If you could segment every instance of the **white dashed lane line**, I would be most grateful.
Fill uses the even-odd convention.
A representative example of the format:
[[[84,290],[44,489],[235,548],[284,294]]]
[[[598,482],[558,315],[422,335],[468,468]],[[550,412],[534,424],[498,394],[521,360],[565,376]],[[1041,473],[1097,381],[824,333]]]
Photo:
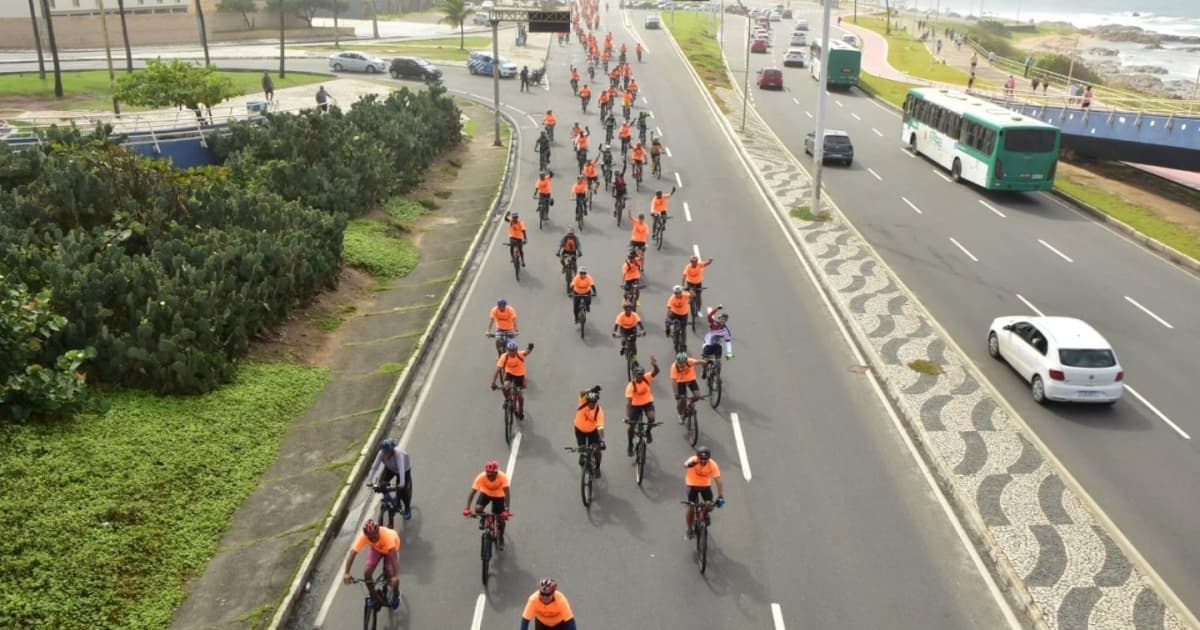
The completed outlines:
[[[919,214],[923,214],[923,212],[914,204],[904,197],[902,197],[902,201],[910,207],[914,211]]]
[[[872,169],[868,167],[867,171],[878,180],[882,182],[882,177]]]
[[[1045,314],[1041,311],[1028,300],[1020,294],[1016,294],[1017,299],[1023,303],[1027,307],[1039,316],[1044,318]]]
[[[1044,240],[1038,238],[1038,242],[1051,251],[1066,261],[1072,264],[1073,260],[1065,254],[1048,243]]]
[[[1168,329],[1173,329],[1173,326],[1168,322],[1129,296],[1124,296],[1124,299],[1131,304],[1142,311]]]
[[[683,187],[683,186],[679,172],[675,172],[675,177],[677,184],[678,189]]]
[[[872,129],[872,130],[877,136],[882,137],[883,137],[883,133],[878,130],[879,129],[873,128]]]
[[[771,606],[772,617],[774,626],[774,630],[786,630],[785,627],[781,607],[778,603],[772,603]]]
[[[739,419],[738,413],[730,413],[730,418],[740,463],[742,470],[744,479],[748,482],[751,480],[752,476]]]
[[[859,121],[861,121],[862,120],[860,116],[855,113],[851,113],[851,116],[855,119]]]
[[[800,103],[798,99],[796,98],[792,98],[793,102],[797,105],[801,104]]]
[[[807,111],[805,111],[805,115],[809,118],[813,118],[813,116],[811,112]]]
[[[979,262],[978,258],[977,258],[968,250],[954,238],[950,236],[949,240],[961,251],[974,262]]]
[[[693,244],[693,253],[696,258],[701,259],[700,251],[698,245],[699,244]]]
[[[836,100],[835,98],[835,104],[839,107],[844,107],[843,103],[839,100]]]
[[[952,179],[938,169],[932,169],[933,173],[948,183],[953,183]]]
[[[1006,218],[1005,214],[987,202],[983,200],[979,200],[979,203],[990,210],[997,215],[1002,218]]]
[[[1154,414],[1184,439],[1191,440],[1190,435],[1184,431],[1164,414],[1127,383],[1124,388],[1134,396]]]
[[[688,202],[683,202],[683,208],[686,222],[692,222],[692,216],[690,212],[690,208]]]

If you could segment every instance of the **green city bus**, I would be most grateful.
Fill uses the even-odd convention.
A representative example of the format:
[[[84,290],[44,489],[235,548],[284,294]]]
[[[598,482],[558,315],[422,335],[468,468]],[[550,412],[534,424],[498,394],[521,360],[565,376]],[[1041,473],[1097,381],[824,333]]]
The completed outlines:
[[[861,66],[861,51],[853,46],[841,41],[835,40],[829,42],[828,77],[826,81],[827,86],[831,88],[840,87],[854,87],[858,85]],[[813,41],[810,47],[811,56],[810,69],[812,77],[819,81],[822,73],[821,63],[822,52],[819,38]]]
[[[1015,112],[997,104],[956,91],[930,88],[915,88],[910,90],[905,101],[901,140],[915,153],[922,154],[949,171],[954,181],[967,181],[989,190],[1018,191],[1045,191],[1053,188],[1061,138],[1057,127]]]

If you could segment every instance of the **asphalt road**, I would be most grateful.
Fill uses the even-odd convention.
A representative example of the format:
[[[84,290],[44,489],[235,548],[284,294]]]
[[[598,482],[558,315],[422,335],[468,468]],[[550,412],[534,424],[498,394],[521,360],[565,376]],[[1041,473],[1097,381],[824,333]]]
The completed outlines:
[[[1149,561],[1192,610],[1200,610],[1200,546],[1195,545],[1195,532],[1200,531],[1200,508],[1190,487],[1200,474],[1196,440],[1200,438],[1200,422],[1195,412],[1195,348],[1200,347],[1200,321],[1193,312],[1200,299],[1200,281],[1046,194],[999,194],[952,183],[938,166],[902,148],[899,116],[857,91],[829,93],[826,125],[850,131],[857,156],[852,167],[827,166],[823,174],[827,189],[841,209]],[[1074,316],[1090,321],[1113,345],[1127,374],[1127,397],[1111,408],[1057,405],[1042,408],[1032,401],[1026,384],[1003,364],[987,358],[985,343],[987,326],[995,316],[1034,313]],[[811,158],[804,154],[803,136],[815,126],[817,88],[807,68],[785,69],[784,92],[762,91],[752,84],[755,107],[782,140],[812,170]],[[730,67],[740,76],[744,68],[745,20],[729,15],[724,29]],[[776,26],[772,51],[751,56],[750,70],[781,64],[793,23],[785,21]],[[811,25],[810,37],[821,30],[819,8],[805,3],[796,9]]]
[[[637,75],[673,156],[665,160],[664,186],[680,175],[664,250],[649,252],[642,312],[651,334],[643,340],[642,355],[656,354],[666,367],[671,352],[660,323],[667,293],[694,249],[717,260],[706,277],[706,303],[724,303],[730,311],[737,358],[727,364],[727,395],[718,413],[701,406],[701,438],[722,466],[729,504],[714,515],[710,572],[699,576],[690,544],[683,539],[683,460],[690,454],[672,412],[664,374],[655,389],[662,419],[641,489],[635,485],[622,434],[623,362],[607,332],[618,309],[619,266],[629,228],[614,226],[607,201],[598,202],[584,233],[584,260],[600,281],[587,339],[579,340],[552,253],[569,215],[565,181],[558,179],[551,228],[538,233],[535,220],[527,252],[529,265],[518,286],[498,233],[431,373],[406,434],[417,490],[413,520],[403,526],[402,583],[407,608],[391,617],[394,627],[512,627],[540,576],[556,576],[584,627],[780,627],[999,628],[1008,622],[867,380],[850,369],[856,362],[795,255],[723,138],[662,32],[645,34],[654,62],[637,68]],[[486,387],[495,363],[490,341],[482,337],[488,311],[498,297],[507,298],[521,314],[522,343],[537,343],[530,361],[529,416],[512,451],[503,443],[499,395]],[[486,592],[479,582],[478,530],[460,514],[470,482],[487,460],[497,458],[512,476],[514,521]],[[578,389],[602,383],[611,444],[591,512],[579,503],[577,465],[563,447],[573,443],[571,426]],[[336,584],[341,563],[360,519],[355,518],[323,558],[298,627],[352,628],[360,623],[361,590]],[[561,124],[554,164],[564,176],[574,170],[561,138],[576,118],[598,129],[598,116],[579,117],[565,80],[574,47],[554,49],[550,61],[552,90],[521,95],[515,83],[504,82],[501,98],[523,113],[555,108]],[[533,125],[526,119],[515,208],[532,217]],[[490,94],[487,79],[447,72],[450,87]],[[650,191],[634,195],[637,207],[649,210]],[[734,431],[740,429],[745,456],[739,454]]]

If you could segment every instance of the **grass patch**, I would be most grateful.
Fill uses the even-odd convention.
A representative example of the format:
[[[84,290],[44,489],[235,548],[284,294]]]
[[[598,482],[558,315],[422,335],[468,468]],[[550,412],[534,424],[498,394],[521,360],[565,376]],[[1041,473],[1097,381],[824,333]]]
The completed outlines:
[[[716,92],[717,88],[732,89],[716,37],[716,29],[710,27],[710,19],[708,15],[695,12],[675,12],[669,31],[688,60],[719,104]]]
[[[416,200],[419,204],[428,210],[435,210],[439,208],[439,204],[433,199],[427,197]]]
[[[793,208],[789,211],[791,216],[799,220],[821,222],[829,221],[831,217],[827,213],[819,216],[812,213],[809,206],[798,206]]]
[[[63,72],[64,99],[60,100],[54,96],[54,75],[48,71],[46,80],[39,79],[37,72],[32,72],[0,75],[0,93],[8,97],[34,99],[33,103],[27,103],[27,109],[68,109],[109,111],[112,107],[112,93],[109,87],[107,71],[101,70]],[[224,71],[217,73],[231,79],[238,90],[246,94],[261,92],[261,71]],[[287,77],[282,79],[273,73],[272,76],[276,90],[305,85],[327,80],[327,76],[288,71]],[[122,111],[133,111],[146,109],[129,107],[122,104]]]
[[[421,40],[374,45],[355,45],[364,52],[368,52],[380,57],[397,56],[412,56],[425,58],[430,60],[467,62],[470,51],[484,49],[490,51],[492,46],[492,37],[470,36],[465,38],[462,50],[459,37],[427,40]],[[329,48],[330,55],[338,50]]]
[[[860,75],[859,87],[872,96],[885,101],[898,108],[902,108],[905,99],[909,90],[916,85],[892,80],[872,75],[863,71]]]
[[[406,231],[411,231],[417,220],[426,215],[428,211],[424,205],[410,199],[402,197],[395,197],[388,202],[384,208],[385,212],[391,217],[398,227]]]
[[[401,373],[405,367],[406,363],[393,363],[389,362],[383,364],[376,370],[376,374],[380,374],[380,375]]]
[[[1195,259],[1200,259],[1200,240],[1183,228],[1155,215],[1147,209],[1131,204],[1110,192],[1073,181],[1063,175],[1061,171],[1055,182],[1056,189],[1121,221],[1139,232],[1163,243]]]
[[[381,221],[367,220],[354,220],[349,223],[344,234],[343,251],[345,263],[379,278],[395,278],[404,277],[414,269],[419,260],[419,255],[411,240],[393,234],[393,227]]]
[[[921,359],[912,361],[907,364],[910,369],[919,373],[933,376],[937,376],[943,373],[941,367],[937,364],[927,360]]]
[[[965,85],[969,75],[963,71],[936,61],[922,42],[907,32],[893,28],[891,35],[885,35],[886,27],[883,18],[859,17],[856,24],[884,36],[888,44],[888,62],[895,69],[906,74],[936,82]],[[976,84],[984,85],[983,80],[977,79]]]
[[[329,381],[328,370],[290,365],[250,365],[242,365],[233,384],[200,396],[159,397],[140,391],[124,391],[108,395],[113,407],[104,416],[84,415],[63,421],[0,426],[0,583],[5,584],[0,606],[0,625],[11,628],[96,629],[156,629],[170,627],[175,609],[185,597],[184,582],[204,571],[235,511],[258,485],[260,476],[276,459],[279,445],[291,421],[306,410]],[[46,544],[50,538],[71,544]]]
[[[312,319],[315,327],[323,332],[333,332],[339,328],[343,321],[341,318],[329,316],[324,316]]]

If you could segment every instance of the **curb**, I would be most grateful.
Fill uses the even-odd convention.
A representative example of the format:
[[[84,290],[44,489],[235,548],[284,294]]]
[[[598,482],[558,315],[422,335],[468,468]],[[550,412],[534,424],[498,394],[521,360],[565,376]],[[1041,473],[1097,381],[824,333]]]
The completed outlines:
[[[375,428],[365,441],[357,463],[348,475],[323,526],[303,560],[287,592],[278,606],[267,629],[277,630],[286,626],[306,588],[317,562],[343,525],[353,493],[359,489],[369,469],[371,453],[382,436],[389,430],[403,402],[415,384],[417,373],[431,352],[442,343],[447,321],[465,285],[464,278],[477,270],[485,235],[491,233],[500,224],[490,219],[509,198],[515,185],[508,177],[518,156],[516,148],[519,144],[519,124],[502,111],[501,116],[513,131],[509,145],[505,169],[494,198],[485,218],[468,249],[468,253],[425,331],[417,342],[417,347],[398,379],[377,421]],[[489,105],[478,103],[489,109]]]

